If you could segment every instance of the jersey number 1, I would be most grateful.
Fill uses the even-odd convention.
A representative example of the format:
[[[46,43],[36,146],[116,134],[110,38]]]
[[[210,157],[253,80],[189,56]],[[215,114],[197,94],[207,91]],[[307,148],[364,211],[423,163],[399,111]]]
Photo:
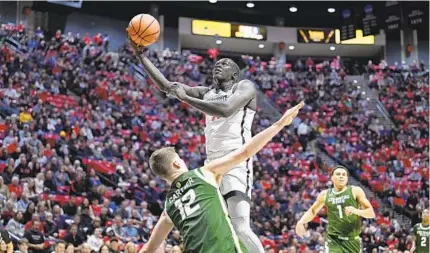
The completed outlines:
[[[339,214],[340,219],[344,218],[343,217],[343,214],[341,205],[337,205],[337,207]]]
[[[191,189],[179,199],[174,202],[175,206],[179,209],[182,220],[186,218],[191,215],[199,209],[200,209],[200,205],[199,204],[192,206],[196,198],[195,191]]]

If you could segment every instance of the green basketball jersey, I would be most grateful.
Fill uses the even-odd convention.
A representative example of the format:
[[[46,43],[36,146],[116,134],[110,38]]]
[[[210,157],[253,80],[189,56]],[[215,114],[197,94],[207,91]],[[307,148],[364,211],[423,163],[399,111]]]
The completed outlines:
[[[347,186],[347,188],[344,192],[336,193],[333,189],[329,189],[326,196],[325,203],[328,209],[327,215],[328,217],[328,234],[334,236],[342,238],[342,237],[349,238],[358,238],[361,230],[361,221],[359,216],[352,214],[348,217],[345,213],[345,207],[350,206],[358,208],[359,204],[353,195],[351,186]]]
[[[165,204],[166,212],[182,235],[184,240],[184,253],[231,253],[248,252],[241,244],[233,229],[231,222],[228,215],[226,206],[223,198],[217,187],[205,180],[203,173],[198,169],[184,173],[172,183],[171,189],[167,195]]]
[[[420,253],[429,253],[430,251],[430,226],[425,226],[421,223],[417,224],[413,227],[413,234],[415,237],[415,244],[416,248],[415,252]]]

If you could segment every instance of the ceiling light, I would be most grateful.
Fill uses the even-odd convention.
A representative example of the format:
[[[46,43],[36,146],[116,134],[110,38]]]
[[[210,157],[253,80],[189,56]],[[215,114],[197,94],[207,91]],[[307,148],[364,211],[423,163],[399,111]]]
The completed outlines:
[[[260,44],[257,46],[261,49],[265,47],[265,45],[264,44]]]
[[[335,8],[329,8],[326,10],[330,13],[334,13],[336,11]]]
[[[362,86],[357,86],[358,89],[362,88],[360,87]]]
[[[217,41],[216,39],[216,44],[218,44],[218,45],[222,44],[222,40],[218,39]]]
[[[217,0],[209,0],[209,2],[213,4],[217,2]]]
[[[357,80],[353,80],[353,81],[356,85],[357,81]]]
[[[367,97],[367,101],[370,101],[370,99],[371,98]]]
[[[245,5],[249,8],[253,8],[255,5],[253,4],[255,3],[249,2]]]
[[[294,50],[295,48],[295,47],[291,45],[292,46],[287,47],[290,49],[288,50]]]
[[[362,95],[365,95],[367,93],[364,91],[362,91]]]
[[[336,50],[335,49],[335,47],[334,46],[330,46],[329,50],[330,49],[332,51]]]
[[[289,11],[292,12],[296,12],[299,10],[294,6],[293,6],[289,8]]]

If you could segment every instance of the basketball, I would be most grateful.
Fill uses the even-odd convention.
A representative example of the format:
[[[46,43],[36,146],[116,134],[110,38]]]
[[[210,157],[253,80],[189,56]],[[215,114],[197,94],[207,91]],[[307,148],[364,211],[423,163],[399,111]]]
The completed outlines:
[[[152,16],[148,14],[139,14],[132,18],[127,28],[127,32],[131,40],[135,43],[140,46],[148,46],[154,43],[158,40],[160,33],[160,25],[158,21]]]

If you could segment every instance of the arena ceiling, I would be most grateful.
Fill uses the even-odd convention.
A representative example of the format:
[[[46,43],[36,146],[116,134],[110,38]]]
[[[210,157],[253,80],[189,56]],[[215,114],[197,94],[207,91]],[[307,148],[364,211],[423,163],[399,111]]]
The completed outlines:
[[[317,1],[312,2],[306,1],[254,1],[254,7],[249,9],[246,5],[247,1],[219,1],[213,4],[208,1],[115,1],[107,1],[83,1],[81,9],[75,9],[45,2],[39,1],[35,1],[33,7],[38,8],[57,10],[86,12],[90,14],[115,18],[123,20],[128,20],[137,13],[149,13],[152,4],[158,5],[159,14],[165,16],[165,25],[168,27],[178,27],[178,17],[188,17],[211,20],[215,20],[276,26],[276,18],[283,18],[285,27],[339,28],[341,17],[341,10],[347,8],[352,8],[355,12],[358,21],[364,6],[369,2],[357,2],[349,1],[339,2]],[[418,2],[407,1],[400,4],[405,5],[418,5],[426,14],[426,20],[428,20],[429,6],[429,2],[426,1]],[[384,7],[385,1],[380,1],[376,2],[372,2],[376,15],[384,15]],[[420,28],[418,33],[419,39],[428,39],[429,29],[428,22]],[[298,10],[294,13],[289,11],[290,6],[295,6]],[[328,13],[328,8],[333,8],[337,10],[333,13]]]

